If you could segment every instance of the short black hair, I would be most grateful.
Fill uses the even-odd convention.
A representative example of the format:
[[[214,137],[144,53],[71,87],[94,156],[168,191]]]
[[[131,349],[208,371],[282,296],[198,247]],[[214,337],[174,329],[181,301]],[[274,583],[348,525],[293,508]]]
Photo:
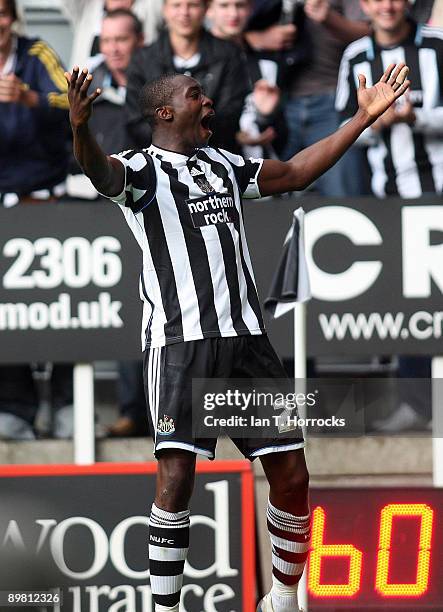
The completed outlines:
[[[139,18],[130,10],[121,8],[106,12],[103,19],[112,18],[124,17],[128,17],[132,19],[134,32],[137,36],[143,35],[143,25]]]
[[[6,8],[7,10],[11,15],[14,21],[18,21],[18,15],[17,11],[16,0],[6,0]]]
[[[140,93],[140,105],[143,118],[145,118],[153,130],[157,122],[156,113],[156,109],[166,105],[171,101],[174,91],[174,79],[180,74],[174,73],[170,73],[161,76],[145,84]]]

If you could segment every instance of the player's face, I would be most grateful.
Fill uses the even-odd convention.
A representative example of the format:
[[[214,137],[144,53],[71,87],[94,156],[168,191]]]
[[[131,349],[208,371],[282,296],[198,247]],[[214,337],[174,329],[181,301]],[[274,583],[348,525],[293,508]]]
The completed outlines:
[[[100,50],[103,55],[108,68],[112,71],[125,71],[129,64],[132,55],[136,48],[142,44],[142,39],[135,33],[132,19],[126,16],[104,19],[100,39]]]
[[[361,0],[361,6],[370,19],[375,29],[387,32],[395,32],[402,26],[406,18],[406,12],[409,5],[408,0]]]
[[[193,148],[198,148],[207,145],[208,141],[212,134],[210,127],[210,120],[215,114],[213,110],[213,102],[204,94],[200,85],[196,80],[185,76],[176,77],[177,86],[174,92],[172,103],[174,120],[171,125],[179,134],[188,147]]]
[[[119,9],[131,10],[134,3],[134,0],[106,0],[105,3],[105,8],[108,12],[113,11]]]
[[[7,5],[6,0],[0,0],[0,51],[8,51],[11,41],[12,37],[12,33],[13,17],[8,9]]]
[[[212,32],[217,36],[224,38],[232,38],[237,36],[243,32],[251,11],[251,4],[250,0],[212,0],[208,12],[208,17],[211,23]]]
[[[202,0],[165,0],[163,9],[163,13],[166,24],[170,33],[185,37],[191,37],[197,35],[200,31],[203,25],[206,9],[206,3]]]

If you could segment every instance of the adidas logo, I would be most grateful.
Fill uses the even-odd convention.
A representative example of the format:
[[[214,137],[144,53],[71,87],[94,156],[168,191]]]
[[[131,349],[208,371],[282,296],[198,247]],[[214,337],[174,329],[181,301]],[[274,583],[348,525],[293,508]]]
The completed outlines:
[[[195,177],[196,176],[204,175],[204,172],[198,168],[194,167],[192,167],[190,172],[191,176]]]

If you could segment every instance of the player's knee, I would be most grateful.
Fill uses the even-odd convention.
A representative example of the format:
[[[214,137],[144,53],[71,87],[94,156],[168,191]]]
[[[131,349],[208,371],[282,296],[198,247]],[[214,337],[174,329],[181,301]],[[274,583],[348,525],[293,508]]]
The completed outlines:
[[[272,488],[274,492],[278,494],[278,496],[288,499],[301,498],[307,496],[309,485],[309,474],[305,464],[297,466],[297,468],[274,483],[272,483]]]

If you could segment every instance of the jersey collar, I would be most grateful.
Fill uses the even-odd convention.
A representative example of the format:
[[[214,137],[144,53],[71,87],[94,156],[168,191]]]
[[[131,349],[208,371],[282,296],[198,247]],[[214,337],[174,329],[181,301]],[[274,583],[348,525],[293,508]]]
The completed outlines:
[[[172,151],[159,147],[155,145],[151,144],[150,150],[154,156],[160,159],[171,162],[175,165],[184,165],[191,160],[196,158],[199,151],[199,149],[196,149],[194,155],[190,156]]]

